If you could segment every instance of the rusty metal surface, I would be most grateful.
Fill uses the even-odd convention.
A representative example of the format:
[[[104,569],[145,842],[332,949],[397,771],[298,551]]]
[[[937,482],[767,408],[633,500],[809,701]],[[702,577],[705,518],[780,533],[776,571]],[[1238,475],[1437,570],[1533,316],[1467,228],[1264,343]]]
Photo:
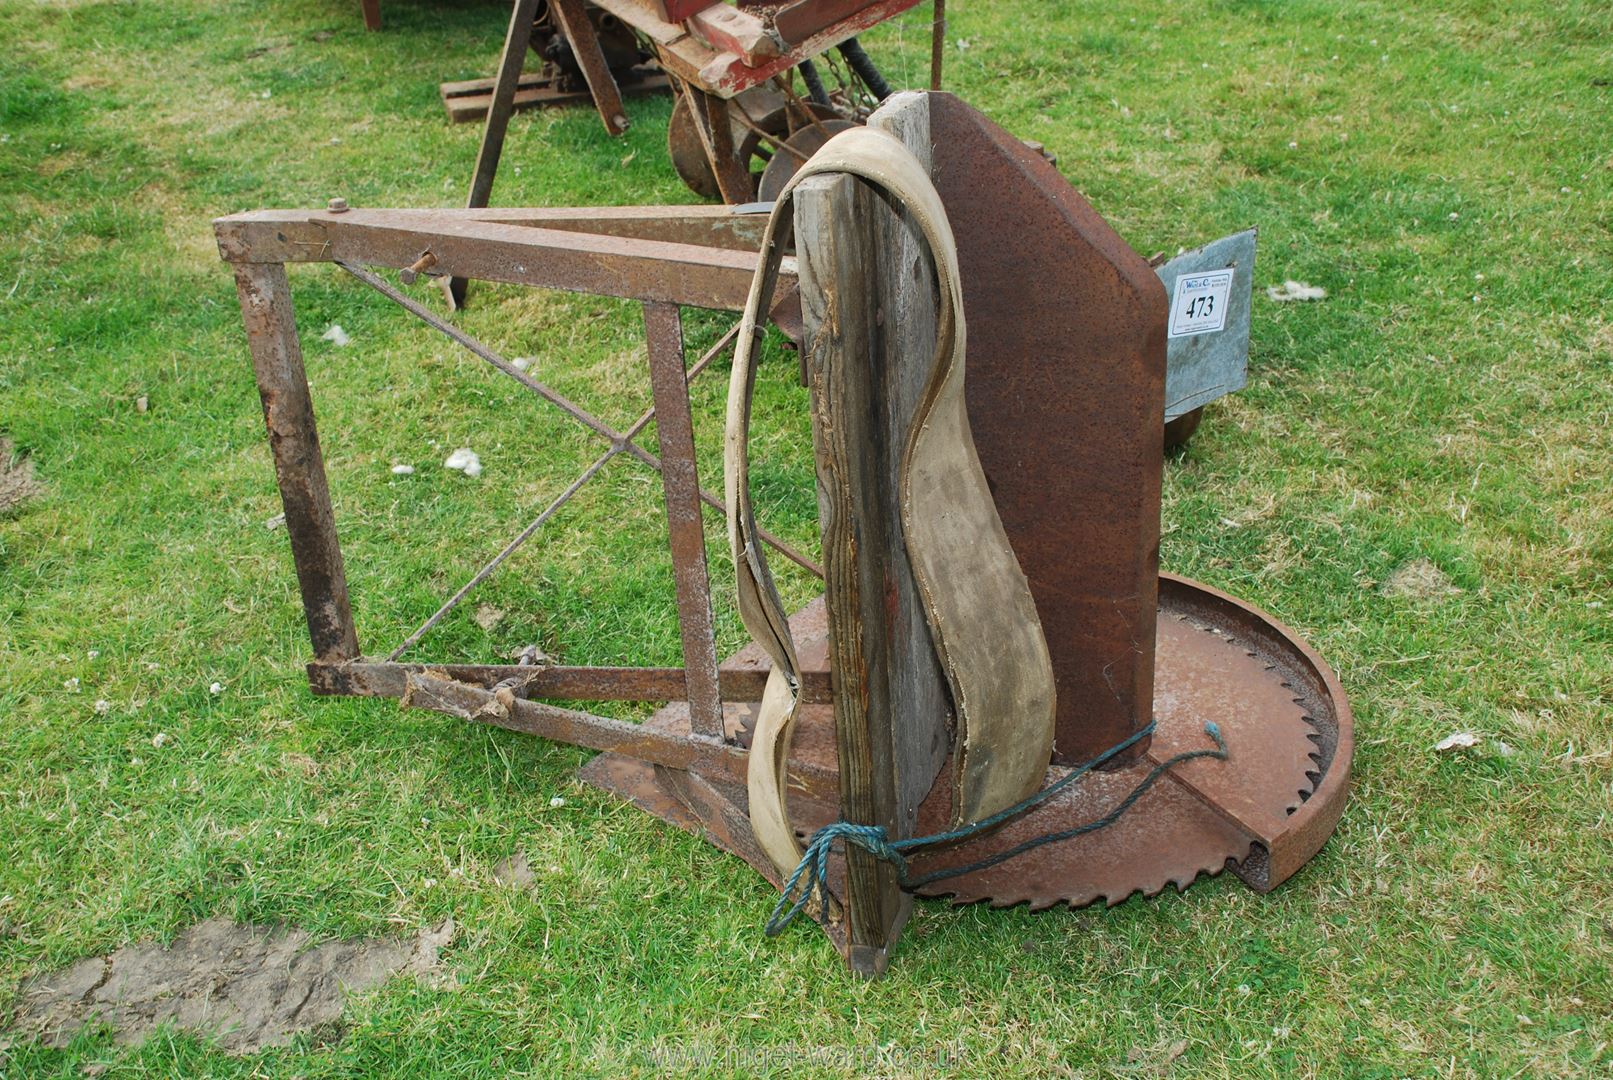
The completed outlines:
[[[1152,896],[1171,884],[1183,890],[1201,874],[1217,873],[1278,833],[1310,788],[1314,729],[1284,683],[1270,672],[1268,661],[1185,614],[1167,610],[1159,619],[1154,711],[1157,730],[1147,755],[1124,768],[1090,776],[990,837],[914,863],[915,874],[967,864],[1011,844],[1101,818],[1157,764],[1176,753],[1209,745],[1202,726],[1209,720],[1219,724],[1229,747],[1229,759],[1188,761],[1169,772],[1125,816],[1108,828],[1035,850],[1016,860],[926,888],[925,895],[948,895],[956,902],[989,901],[994,907],[1027,902],[1034,910],[1063,902],[1076,907],[1101,900],[1113,906],[1136,892]],[[936,829],[944,828],[945,805],[930,810]],[[1055,767],[1047,777],[1050,783],[1064,771]]]
[[[234,263],[246,322],[316,659],[308,674],[316,692],[398,696],[404,703],[678,768],[694,765],[742,777],[744,753],[724,745],[714,645],[692,648],[685,668],[673,672],[677,688],[668,688],[662,671],[577,671],[551,674],[522,666],[472,665],[459,668],[354,662],[359,653],[283,264],[261,259],[252,242],[303,252],[300,257],[335,261],[328,234],[304,250],[311,215],[257,214],[219,222],[220,251]],[[598,433],[610,446],[522,532],[389,656],[393,661],[507,557],[613,456],[624,453],[661,472],[667,463],[632,441],[657,415],[654,406],[621,432],[557,393],[359,265],[337,262],[350,273]],[[646,313],[660,405],[673,415],[662,437],[681,429],[686,437],[674,449],[668,493],[679,523],[673,530],[704,563],[697,511],[702,503],[722,509],[721,500],[697,487],[686,385],[734,339],[735,327],[685,372],[676,307],[651,303]],[[672,738],[631,724],[526,700],[535,692],[660,700],[680,695],[705,705],[700,735]],[[406,229],[425,228],[432,244],[395,264],[422,273],[453,272],[453,265],[435,254],[444,247],[425,216],[403,215]],[[586,248],[599,235],[498,225],[516,239],[536,239],[525,258],[541,255],[542,236],[573,237]],[[710,640],[709,585],[685,581],[685,616],[698,640],[700,628],[692,606],[705,605],[705,639]],[[688,226],[677,214],[634,216],[638,224]],[[357,249],[373,255],[365,225],[350,237]],[[631,249],[666,247],[656,241],[616,238]],[[813,563],[784,544],[781,552],[819,574]],[[339,199],[319,222],[350,213]],[[823,698],[829,694],[826,674],[810,689]],[[687,550],[677,561],[686,573],[691,559]],[[737,690],[746,692],[747,676],[739,674]],[[687,522],[691,508],[697,516],[692,531]]]
[[[932,32],[930,77],[929,90],[938,92],[942,86],[943,67],[947,21],[946,17],[945,0],[932,0]]]
[[[352,209],[343,211],[272,211],[230,216],[214,222],[222,256],[229,262],[335,262],[401,268],[411,265],[428,249],[437,258],[434,273],[585,293],[733,311],[742,310],[756,262],[756,252],[628,237],[585,231],[502,224],[485,218],[502,216],[490,210],[481,218],[452,213]]]
[[[751,201],[755,190],[755,180],[749,167],[749,155],[744,152],[745,139],[734,130],[738,123],[733,113],[742,108],[739,98],[729,100],[686,84],[684,89],[697,125],[705,141],[709,163],[723,200],[731,204],[741,204]]]
[[[825,118],[799,129],[778,147],[762,173],[757,196],[760,201],[769,202],[776,200],[785,186],[805,162],[835,134],[856,126],[849,121],[837,118]]]
[[[761,166],[766,163],[770,140],[787,136],[786,99],[771,83],[755,87],[727,102],[680,83],[667,131],[668,151],[676,171],[690,189],[705,198],[722,199],[737,204],[750,201]],[[726,133],[721,141],[716,138],[718,119]],[[714,165],[721,160],[721,171]]]
[[[505,232],[502,239],[531,241],[527,253],[534,259],[551,257],[554,247],[575,246],[576,242],[552,234],[559,231],[680,245],[675,255],[699,254],[688,249],[716,249],[740,254],[741,264],[753,266],[767,217],[720,206],[629,206],[597,207],[351,210],[340,215],[329,210],[256,210],[215,219],[214,226],[222,258],[230,262],[293,263],[330,261],[336,257],[332,242],[334,231],[348,235],[350,252],[366,265],[386,265],[391,244],[378,241],[367,245],[363,242],[376,224],[431,230],[468,225],[497,225],[546,230],[540,233]],[[728,265],[733,259],[707,250],[707,261]],[[743,295],[732,306],[718,305],[724,310],[736,310],[743,306]],[[473,262],[470,270],[483,271],[492,267]]]
[[[668,154],[675,171],[691,191],[705,199],[721,199],[722,193],[711,165],[705,139],[696,119],[687,95],[675,91],[675,101],[668,124],[667,137]]]
[[[1312,788],[1283,823],[1281,832],[1264,838],[1250,858],[1231,869],[1253,889],[1264,893],[1294,874],[1323,847],[1341,817],[1349,790],[1354,747],[1353,718],[1344,690],[1329,665],[1292,630],[1268,614],[1218,590],[1174,575],[1162,575],[1160,583],[1161,606],[1184,614],[1200,625],[1214,629],[1271,664],[1268,675],[1290,692],[1312,729]]]
[[[1179,448],[1187,443],[1199,427],[1203,417],[1203,406],[1185,413],[1172,420],[1167,421],[1164,428],[1164,448],[1169,451]]]
[[[1056,761],[1071,762],[1095,756],[1147,724],[1152,693],[1155,604],[1162,467],[1166,296],[1155,274],[1041,156],[948,93],[930,94],[935,179],[957,241],[969,335],[968,408],[976,446],[1011,544],[1030,583],[1054,665],[1058,699]]]
[[[323,461],[284,266],[275,265],[237,265],[235,274],[239,297],[311,641],[317,661],[346,661],[359,655],[359,651]]]
[[[936,174],[943,198],[954,195],[972,343],[970,410],[987,475],[1036,597],[1061,676],[1060,699],[1073,701],[1066,755],[1091,756],[1157,713],[1161,729],[1144,755],[971,845],[915,863],[916,873],[1100,816],[1156,760],[1202,741],[1202,721],[1217,719],[1231,744],[1230,762],[1194,762],[1155,786],[1117,826],[936,887],[959,902],[1078,904],[1153,892],[1229,866],[1257,891],[1277,885],[1322,846],[1343,809],[1353,745],[1348,708],[1330,670],[1278,622],[1212,589],[1155,574],[1162,405],[1164,301],[1155,277],[1041,159],[969,110],[936,96],[931,139],[949,145]],[[605,751],[587,770],[589,778],[747,858],[755,855],[742,794],[753,705],[767,674],[759,650],[745,650],[713,670],[697,603],[684,603],[699,582],[679,582],[687,664],[678,670],[374,663],[360,661],[283,265],[286,261],[333,261],[589,427],[609,445],[586,472],[451,601],[465,594],[613,456],[628,455],[664,474],[680,574],[694,564],[700,503],[721,507],[692,472],[692,439],[678,441],[688,404],[663,404],[686,390],[675,304],[739,305],[756,257],[739,249],[750,222],[692,211],[353,211],[334,199],[332,211],[241,215],[217,222],[221,253],[234,264],[316,659],[308,674],[316,692],[397,696],[403,704]],[[358,264],[403,268],[420,275],[461,274],[645,300],[657,405],[667,408],[659,456],[633,442],[657,411],[619,431],[516,368]],[[792,813],[803,829],[839,816],[839,789],[822,605],[799,614],[805,705],[788,772]],[[670,701],[651,721],[636,725],[534,700],[540,697]],[[944,823],[951,795],[945,770],[924,807],[920,832]],[[1036,232],[1059,258],[995,250],[1016,230]],[[717,349],[689,368],[691,379]]]
[[[515,0],[486,115],[486,120],[467,198],[467,208],[487,207],[501,155],[524,61],[531,41],[534,21],[539,0]],[[468,280],[462,275],[449,277],[448,294],[456,308],[464,305]]]
[[[632,439],[654,416],[654,409],[646,411],[627,432],[618,431],[575,403],[511,363],[489,347],[457,327],[443,320],[369,271],[346,262],[338,262],[339,266],[404,309],[545,400],[609,442],[610,448],[592,463],[581,477],[559,496],[529,529],[536,529],[585,482],[615,455],[625,453],[658,472],[662,470],[662,459],[637,445]],[[758,530],[758,535],[787,558],[820,578],[823,572],[814,562],[785,542],[764,530]],[[699,488],[699,500],[721,512],[725,505],[712,493]],[[697,366],[703,367],[729,338],[725,337]],[[394,659],[404,651],[401,647],[388,658]],[[518,538],[516,546],[528,536],[529,532]]]
[[[714,739],[723,737],[712,607],[695,448],[679,312],[676,306],[646,303],[644,310],[648,357],[655,409],[669,541],[686,674],[686,699],[690,704],[694,732]]]
[[[1311,792],[1315,730],[1296,701],[1294,691],[1271,673],[1269,662],[1218,629],[1185,612],[1170,612],[1160,616],[1155,705],[1156,733],[1146,758],[1154,763],[1204,745],[1203,724],[1214,720],[1237,746],[1237,753],[1227,761],[1199,760],[1182,763],[1171,772],[1172,779],[1212,805],[1257,839],[1280,834],[1288,818]]]
[[[960,903],[1027,904],[1034,908],[1120,902],[1137,893],[1151,895],[1230,868],[1258,892],[1272,888],[1315,854],[1335,826],[1348,780],[1353,741],[1349,709],[1333,675],[1298,638],[1264,613],[1193,581],[1167,576],[1161,579],[1156,712],[1160,730],[1147,756],[1119,770],[1091,775],[1048,804],[975,842],[913,862],[914,874],[970,862],[1020,841],[1100,818],[1131,790],[1152,765],[1180,749],[1207,745],[1203,722],[1214,719],[1222,728],[1231,753],[1227,762],[1194,761],[1166,775],[1119,821],[1105,830],[1040,848],[1001,865],[921,890]],[[818,706],[803,712],[792,748],[792,769],[804,778],[834,774],[835,748],[830,709]],[[658,799],[678,798],[646,770],[620,769],[616,755],[602,755],[584,771],[585,780],[651,808]],[[836,818],[839,805],[831,795],[805,783],[791,790],[791,816],[803,834]],[[949,773],[945,770],[921,812],[920,832],[945,829]],[[820,647],[821,605],[813,605],[791,619],[800,643]],[[646,724],[669,733],[688,731],[686,713],[672,704]],[[725,661],[724,670],[765,671],[752,647]],[[685,829],[689,813],[700,818],[713,811],[678,800],[676,815],[652,811]],[[730,726],[743,726],[747,706],[730,704]],[[837,866],[830,887],[842,878]]]
[[[779,86],[770,83],[755,87],[732,99],[727,106],[735,175],[728,187],[740,193],[741,199],[727,198],[730,203],[748,202],[753,196],[764,203],[773,200],[785,181],[834,133],[854,125],[832,107],[802,101],[787,85]],[[710,97],[691,89],[679,95],[668,126],[667,144],[677,174],[695,193],[709,199],[725,198],[724,190],[712,166],[713,148],[706,129],[697,122],[689,101]],[[801,135],[806,128],[817,133],[817,137]]]
[[[221,256],[230,263],[345,262],[356,265],[405,268],[430,250],[434,261],[432,273],[731,311],[742,311],[755,265],[765,214],[741,213],[732,207],[650,207],[444,210],[261,210],[223,217],[213,222]],[[788,333],[799,334],[799,301],[793,263],[781,269],[779,291],[770,316]]]
[[[402,696],[408,675],[434,671],[463,684],[489,689],[511,678],[522,682],[527,697],[580,701],[626,701],[663,702],[679,699],[686,692],[686,676],[683,668],[601,667],[560,665],[460,664],[346,661],[310,663],[307,668],[311,691],[320,695]],[[759,700],[766,682],[767,667],[734,669],[724,664],[718,675],[720,694],[726,700],[743,703]],[[832,699],[828,672],[821,669],[802,672],[802,701],[824,705]]]
[[[584,8],[583,0],[549,0],[549,10],[569,43],[572,55],[582,72],[607,133],[615,136],[627,131],[629,123],[615,78],[600,43],[597,29]]]
[[[483,134],[467,200],[467,208],[486,207],[490,196],[505,138],[522,67],[528,48],[539,0],[517,0],[513,6]]]
[[[633,760],[678,769],[693,769],[708,778],[743,784],[748,756],[741,746],[692,734],[688,725],[687,702],[675,702],[682,714],[676,729],[664,725],[638,724],[525,699],[519,686],[488,690],[454,681],[429,668],[420,674],[407,674],[400,704],[595,750],[606,751]],[[806,799],[833,799],[837,790],[837,776],[808,763],[792,768],[792,781],[800,784]]]

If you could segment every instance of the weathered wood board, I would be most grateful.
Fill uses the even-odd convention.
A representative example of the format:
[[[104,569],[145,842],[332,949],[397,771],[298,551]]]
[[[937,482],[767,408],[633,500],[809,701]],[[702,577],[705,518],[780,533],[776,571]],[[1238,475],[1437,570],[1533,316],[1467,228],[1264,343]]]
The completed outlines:
[[[899,472],[908,433],[933,366],[937,307],[934,266],[917,226],[868,182],[846,174],[806,179],[795,194],[796,241],[806,335],[803,352],[811,393],[840,772],[842,820],[883,825],[894,838],[912,835],[918,809],[946,759],[948,693],[905,548],[899,501]],[[850,963],[855,970],[877,973],[911,906],[891,867],[854,847],[847,855],[846,909]],[[926,103],[919,97],[903,124],[923,135],[923,152],[928,156]]]

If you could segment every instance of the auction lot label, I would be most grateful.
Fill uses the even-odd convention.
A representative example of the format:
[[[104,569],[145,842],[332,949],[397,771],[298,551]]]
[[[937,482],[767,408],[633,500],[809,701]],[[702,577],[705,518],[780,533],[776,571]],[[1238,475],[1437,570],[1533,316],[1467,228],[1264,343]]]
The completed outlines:
[[[1169,337],[1174,338],[1217,332],[1224,328],[1234,273],[1232,268],[1221,270],[1180,275],[1176,281],[1169,325]]]

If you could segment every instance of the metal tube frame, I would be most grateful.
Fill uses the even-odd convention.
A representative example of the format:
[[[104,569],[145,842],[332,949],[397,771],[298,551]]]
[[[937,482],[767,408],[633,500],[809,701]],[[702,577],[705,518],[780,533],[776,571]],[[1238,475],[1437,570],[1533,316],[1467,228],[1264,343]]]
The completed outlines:
[[[753,702],[760,698],[766,667],[718,666],[701,507],[723,510],[722,501],[699,485],[688,386],[736,339],[737,325],[692,365],[685,360],[680,310],[683,305],[739,311],[747,294],[762,220],[711,207],[649,207],[600,210],[356,211],[336,203],[328,211],[269,211],[225,217],[214,223],[222,256],[233,265],[314,654],[306,673],[316,694],[393,697],[412,705],[729,781],[744,782],[746,749],[725,729],[723,702]],[[512,540],[381,661],[362,656],[348,598],[345,574],[285,268],[296,262],[333,263],[602,437],[609,445]],[[662,475],[684,660],[682,668],[405,663],[399,660],[610,462],[628,456]],[[421,268],[434,275],[500,281],[635,299],[643,304],[653,405],[624,430],[615,429],[431,311],[368,268]],[[688,702],[692,732],[685,735],[546,704],[538,699]],[[809,701],[830,701],[828,672],[808,672],[802,692]],[[807,788],[831,795],[836,783],[833,772],[808,768],[800,777]],[[822,568],[781,540],[766,538],[782,555],[821,578]],[[660,455],[633,441],[657,417]],[[775,316],[789,326],[794,297],[775,307]]]

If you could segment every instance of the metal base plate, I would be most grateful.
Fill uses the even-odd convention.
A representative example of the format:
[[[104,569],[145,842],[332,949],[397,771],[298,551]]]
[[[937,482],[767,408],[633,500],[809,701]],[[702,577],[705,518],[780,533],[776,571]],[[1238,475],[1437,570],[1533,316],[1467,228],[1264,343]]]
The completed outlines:
[[[1103,816],[1158,762],[1179,751],[1209,745],[1203,724],[1214,720],[1226,737],[1229,759],[1189,761],[1166,774],[1114,826],[1036,849],[1010,861],[922,889],[920,894],[1002,906],[1026,903],[1036,910],[1056,905],[1117,904],[1137,892],[1152,896],[1171,884],[1183,890],[1201,876],[1231,869],[1256,891],[1266,891],[1291,875],[1322,846],[1338,820],[1346,793],[1353,743],[1351,713],[1333,673],[1290,631],[1265,614],[1207,586],[1167,575],[1161,579],[1154,709],[1158,727],[1147,756],[1121,768],[1089,776],[1046,804],[978,840],[913,861],[914,874],[970,863],[1028,838],[1073,827]],[[746,859],[777,885],[779,877],[748,836],[743,790],[604,753],[583,769],[582,778]],[[798,726],[791,760],[833,769],[835,749],[831,706],[807,706]],[[832,793],[791,790],[790,817],[805,835],[839,816]],[[944,830],[950,805],[949,770],[944,769],[912,828],[916,835]],[[823,621],[820,601],[791,620],[799,642],[821,644]],[[646,723],[687,732],[687,705],[673,702]],[[753,706],[725,704],[730,731],[744,742]],[[728,664],[753,668],[760,662],[751,650],[742,650]],[[824,655],[821,648],[803,647],[803,657]],[[1049,783],[1064,773],[1054,766]]]

